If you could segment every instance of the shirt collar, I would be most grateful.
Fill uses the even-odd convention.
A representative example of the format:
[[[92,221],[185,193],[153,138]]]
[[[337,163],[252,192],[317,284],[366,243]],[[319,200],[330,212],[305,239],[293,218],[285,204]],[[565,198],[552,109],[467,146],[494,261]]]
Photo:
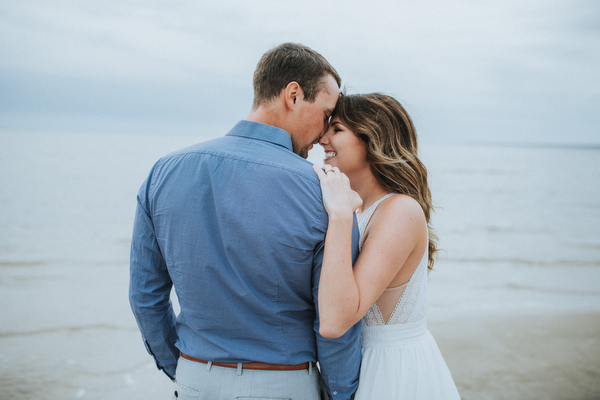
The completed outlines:
[[[293,151],[292,142],[291,138],[288,132],[282,129],[269,125],[247,120],[241,120],[228,132],[226,136],[235,136],[266,141],[286,148],[291,151]]]

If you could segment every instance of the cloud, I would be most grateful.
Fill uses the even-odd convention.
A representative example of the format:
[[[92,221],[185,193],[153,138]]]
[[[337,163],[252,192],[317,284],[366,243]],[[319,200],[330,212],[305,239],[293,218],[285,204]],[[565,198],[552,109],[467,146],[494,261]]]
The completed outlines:
[[[0,128],[28,128],[27,115],[36,115],[39,121],[61,115],[57,126],[63,126],[71,114],[73,120],[122,121],[129,119],[128,129],[145,120],[155,121],[155,126],[173,126],[180,123],[190,126],[240,119],[246,115],[252,99],[251,77],[257,61],[266,50],[284,41],[300,42],[315,48],[332,62],[351,91],[382,91],[398,97],[414,116],[422,136],[432,140],[501,140],[565,141],[564,129],[571,129],[569,141],[600,142],[595,126],[600,126],[598,82],[600,75],[600,33],[597,23],[600,7],[595,1],[544,1],[532,0],[485,3],[470,0],[418,2],[376,1],[287,2],[226,0],[220,2],[148,1],[92,2],[47,0],[0,5],[0,78]],[[72,129],[82,129],[79,122]]]

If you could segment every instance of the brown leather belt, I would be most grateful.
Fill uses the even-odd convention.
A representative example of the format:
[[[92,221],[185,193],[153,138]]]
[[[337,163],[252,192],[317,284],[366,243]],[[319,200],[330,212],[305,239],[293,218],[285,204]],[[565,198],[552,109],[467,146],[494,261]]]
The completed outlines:
[[[294,365],[276,364],[272,364],[260,362],[251,362],[249,363],[242,363],[242,369],[267,370],[276,370],[283,371],[300,370],[309,369],[309,361],[301,364]],[[212,362],[212,365],[215,366],[231,368],[238,368],[238,363],[232,363]],[[181,352],[181,357],[191,361],[208,364],[208,361],[203,360],[192,357],[185,354]]]

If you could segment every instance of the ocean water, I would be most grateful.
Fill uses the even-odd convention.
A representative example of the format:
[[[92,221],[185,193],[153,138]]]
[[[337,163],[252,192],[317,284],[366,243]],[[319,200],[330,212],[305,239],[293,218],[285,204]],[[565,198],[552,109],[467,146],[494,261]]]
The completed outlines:
[[[190,135],[31,133],[0,133],[0,399],[19,398],[149,398],[147,393],[169,382],[156,383],[158,373],[144,350],[127,302],[128,259],[136,192],[155,161],[164,154],[207,138]],[[480,313],[532,313],[582,310],[600,312],[600,148],[523,147],[437,144],[421,144],[422,157],[428,169],[436,211],[432,220],[442,250],[430,279],[430,320]],[[308,159],[321,164],[322,152],[317,146]]]
[[[432,192],[437,211],[434,215],[434,226],[446,251],[442,259],[469,263],[492,263],[507,262],[523,265],[547,265],[600,266],[600,149],[448,145],[423,144],[421,148],[422,157],[428,168]],[[179,136],[95,134],[5,134],[0,134],[0,230],[0,263],[13,265],[72,264],[94,265],[123,262],[123,249],[128,246],[136,192],[154,162],[164,154],[204,139],[199,136]],[[321,164],[321,152],[317,145],[308,159]]]

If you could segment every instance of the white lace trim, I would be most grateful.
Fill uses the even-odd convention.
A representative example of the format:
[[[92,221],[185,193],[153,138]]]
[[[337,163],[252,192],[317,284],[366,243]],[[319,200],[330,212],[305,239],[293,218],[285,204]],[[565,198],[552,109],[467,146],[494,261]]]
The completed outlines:
[[[402,324],[416,322],[426,317],[427,307],[427,270],[428,252],[426,251],[419,265],[413,274],[404,292],[400,298],[392,314],[387,322],[388,325]]]
[[[397,303],[390,317],[386,323],[383,318],[380,310],[377,304],[373,304],[363,318],[363,323],[368,326],[383,325],[392,325],[410,323],[418,321],[426,317],[427,307],[427,263],[428,255],[426,251],[419,265],[413,274],[406,288]]]
[[[372,305],[363,318],[363,324],[367,326],[373,326],[384,325],[386,324],[384,320],[380,310],[376,303]]]

